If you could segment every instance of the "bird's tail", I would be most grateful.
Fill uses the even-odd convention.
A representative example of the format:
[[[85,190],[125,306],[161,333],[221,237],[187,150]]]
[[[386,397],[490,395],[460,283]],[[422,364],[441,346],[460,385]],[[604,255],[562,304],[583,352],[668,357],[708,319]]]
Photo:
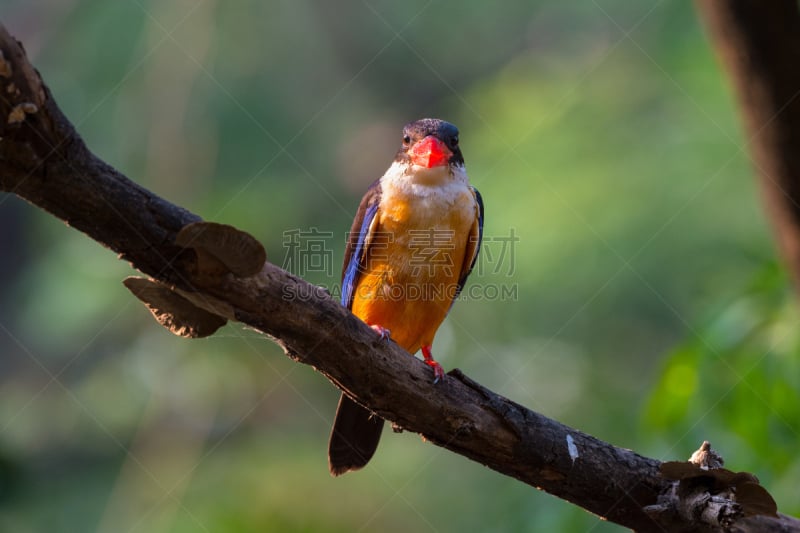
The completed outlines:
[[[379,442],[384,421],[342,394],[338,406],[329,442],[329,470],[334,477],[352,470],[359,469],[366,465],[373,455]]]

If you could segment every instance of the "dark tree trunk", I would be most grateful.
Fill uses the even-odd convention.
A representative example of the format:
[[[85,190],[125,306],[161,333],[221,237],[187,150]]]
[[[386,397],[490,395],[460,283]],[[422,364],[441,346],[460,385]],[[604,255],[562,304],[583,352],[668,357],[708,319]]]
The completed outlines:
[[[697,6],[706,24],[712,42],[733,84],[744,122],[747,143],[781,253],[797,287],[800,291],[800,17],[797,0],[697,0]]]

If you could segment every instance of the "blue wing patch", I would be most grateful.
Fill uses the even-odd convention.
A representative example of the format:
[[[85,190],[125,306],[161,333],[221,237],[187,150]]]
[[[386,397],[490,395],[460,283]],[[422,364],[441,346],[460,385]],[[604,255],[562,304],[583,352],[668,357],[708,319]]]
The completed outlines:
[[[349,259],[342,281],[341,306],[342,305],[350,309],[353,301],[354,291],[365,251],[365,245],[370,227],[379,207],[377,202],[367,207],[362,224],[360,229],[356,246]]]
[[[471,259],[468,265],[465,264],[460,275],[454,299],[451,303],[451,307],[460,294],[464,286],[469,275],[473,269],[477,261],[482,243],[484,218],[484,207],[481,195],[475,187],[470,187],[474,195],[477,205],[477,236],[474,229],[470,236],[470,240],[468,244],[468,252],[471,251],[472,253]]]
[[[472,187],[472,189],[475,195],[479,210],[478,217],[478,240],[476,249],[474,257],[470,266],[470,271],[472,270],[478,258],[482,242],[483,235],[484,217],[484,206],[481,194],[479,192],[476,188]]]

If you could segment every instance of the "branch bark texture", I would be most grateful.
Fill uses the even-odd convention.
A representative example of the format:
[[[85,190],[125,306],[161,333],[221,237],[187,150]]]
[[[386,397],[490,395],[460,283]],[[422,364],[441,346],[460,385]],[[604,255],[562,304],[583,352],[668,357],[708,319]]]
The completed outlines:
[[[229,273],[209,283],[196,276],[197,256],[194,249],[175,245],[176,234],[185,226],[201,218],[138,186],[92,154],[56,105],[50,93],[27,60],[21,46],[0,25],[0,190],[13,193],[48,211],[115,252],[134,267],[166,285],[197,306],[230,320],[240,321],[271,336],[294,360],[311,365],[352,398],[405,430],[416,432],[435,444],[578,505],[609,520],[639,531],[661,531],[668,522],[672,531],[689,530],[685,520],[676,515],[654,517],[643,510],[668,491],[672,483],[659,475],[660,462],[608,444],[547,418],[490,391],[455,369],[442,384],[432,385],[428,367],[392,343],[378,342],[373,331],[321,290],[267,262],[257,275],[242,277]]]

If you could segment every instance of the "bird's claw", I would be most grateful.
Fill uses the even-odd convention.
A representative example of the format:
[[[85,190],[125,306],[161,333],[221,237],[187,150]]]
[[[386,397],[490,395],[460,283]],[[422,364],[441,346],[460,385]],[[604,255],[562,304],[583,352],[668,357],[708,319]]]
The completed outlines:
[[[434,374],[434,378],[433,384],[437,384],[439,381],[444,379],[445,373],[442,366],[436,361],[431,359],[432,360],[425,360],[424,363],[433,368]]]
[[[369,326],[376,332],[377,332],[381,340],[388,341],[390,337],[390,330],[379,325],[375,324]]]
[[[433,368],[434,374],[434,379],[433,383],[435,384],[444,379],[445,375],[444,371],[442,367],[438,362],[433,359],[432,353],[430,344],[422,347],[422,351],[424,359],[424,363],[429,366]]]

